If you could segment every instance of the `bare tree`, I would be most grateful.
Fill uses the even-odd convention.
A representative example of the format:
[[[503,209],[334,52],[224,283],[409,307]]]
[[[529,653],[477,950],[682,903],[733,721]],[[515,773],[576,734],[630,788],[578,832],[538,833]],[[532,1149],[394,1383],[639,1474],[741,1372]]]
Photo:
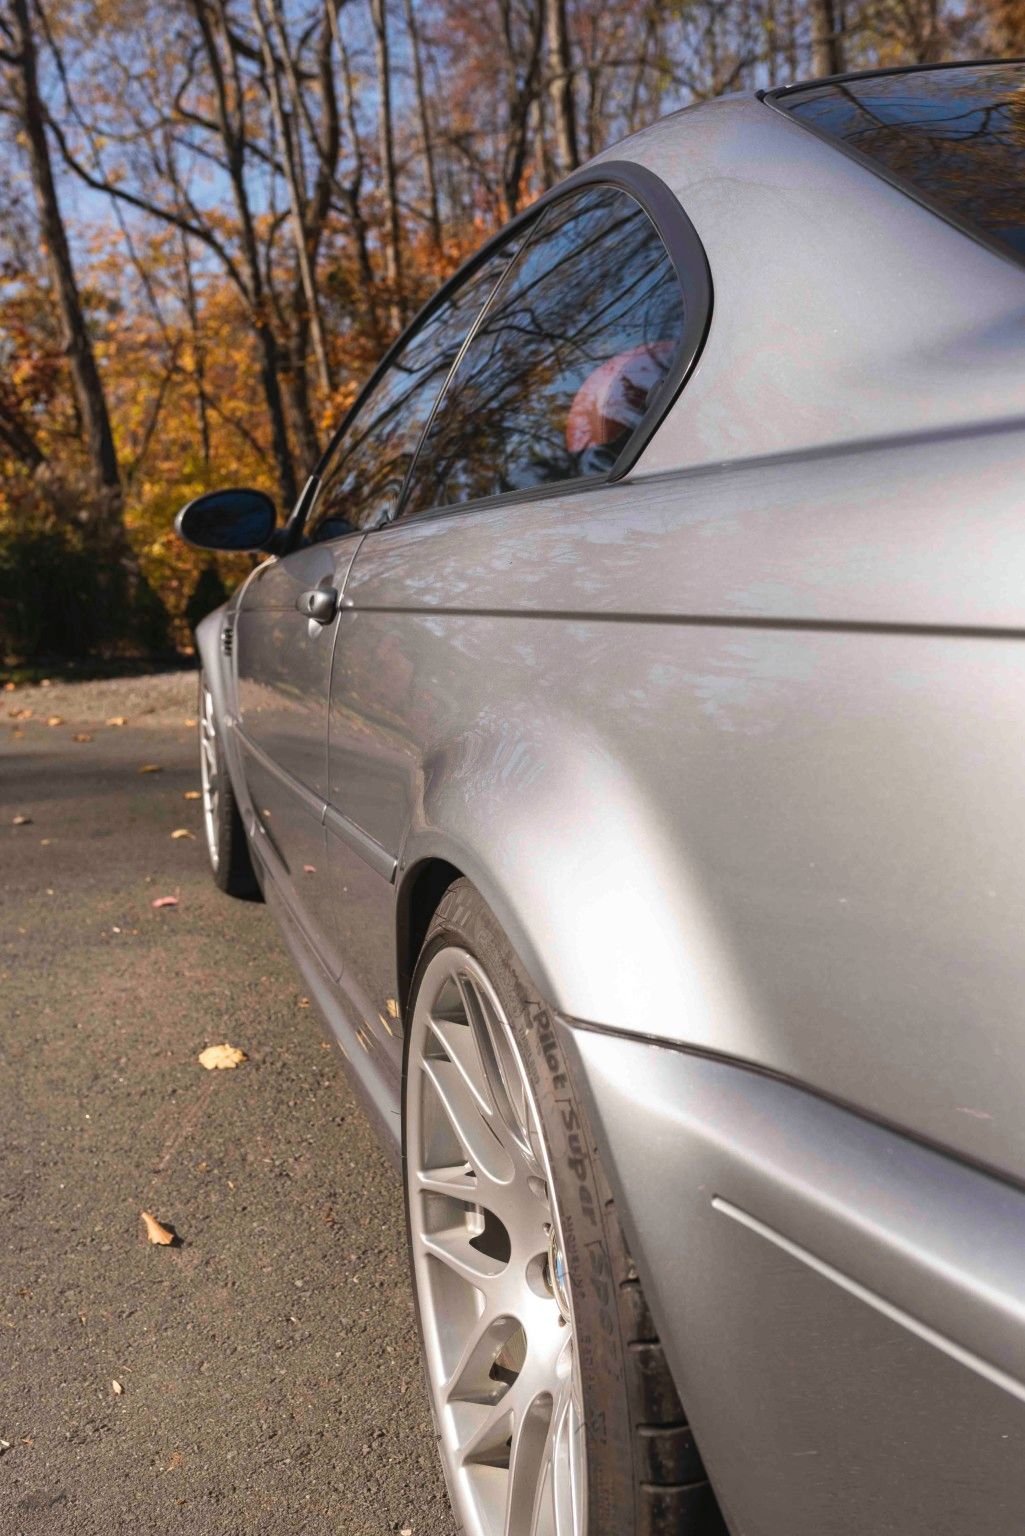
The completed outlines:
[[[551,108],[559,167],[563,173],[568,173],[579,165],[574,85],[565,0],[544,0],[547,78],[547,87]]]
[[[842,0],[811,0],[813,63],[813,73],[823,76],[842,73],[845,68],[844,29]]]
[[[393,332],[401,329],[404,317],[401,230],[394,139],[389,33],[386,0],[369,0],[375,40],[375,51],[379,100],[379,151],[385,200],[385,235],[386,275],[390,290],[390,321]]]
[[[37,43],[27,0],[10,0],[10,14],[0,20],[7,45],[0,49],[0,60],[8,66],[13,82],[18,118],[26,144],[39,221],[61,324],[63,349],[67,357],[93,476],[98,488],[106,493],[102,515],[117,543],[124,540],[120,509],[120,473],[108,409],[83,308],[55,182],[47,133],[47,111],[40,94]],[[33,452],[23,438],[22,457]]]
[[[413,74],[420,128],[420,139],[428,197],[429,222],[433,244],[437,253],[442,250],[443,236],[434,146],[434,139],[427,102],[422,52],[422,42],[416,16],[414,0],[404,0],[406,25],[410,40]]]

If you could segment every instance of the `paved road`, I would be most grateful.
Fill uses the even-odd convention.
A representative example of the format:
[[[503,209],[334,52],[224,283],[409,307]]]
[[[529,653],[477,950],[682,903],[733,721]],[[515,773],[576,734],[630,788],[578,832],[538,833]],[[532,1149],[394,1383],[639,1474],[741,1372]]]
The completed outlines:
[[[450,1536],[452,1524],[435,1461],[412,1315],[398,1182],[362,1117],[263,906],[230,902],[207,879],[197,804],[182,797],[196,782],[193,731],[183,725],[195,684],[143,724],[89,725],[91,742],[72,740],[83,724],[10,720],[24,693],[0,695],[0,1441],[0,1534],[13,1536],[148,1536],[148,1532],[314,1536],[412,1531],[417,1536]],[[204,1072],[195,1059],[205,1045],[228,1039],[251,1058],[236,1072]],[[175,1228],[180,1247],[148,1247],[138,1217],[144,1207]],[[178,909],[153,910],[153,898],[178,893]],[[197,840],[170,838],[177,827],[192,829]]]

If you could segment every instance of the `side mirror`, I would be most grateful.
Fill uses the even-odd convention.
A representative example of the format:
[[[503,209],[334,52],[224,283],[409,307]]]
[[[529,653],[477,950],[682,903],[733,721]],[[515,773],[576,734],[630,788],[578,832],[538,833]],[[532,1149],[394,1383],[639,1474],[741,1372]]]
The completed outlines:
[[[277,525],[277,512],[273,500],[262,491],[251,489],[229,489],[207,493],[197,498],[181,509],[175,520],[175,531],[187,542],[199,548],[220,551],[251,551],[265,548],[272,540]]]

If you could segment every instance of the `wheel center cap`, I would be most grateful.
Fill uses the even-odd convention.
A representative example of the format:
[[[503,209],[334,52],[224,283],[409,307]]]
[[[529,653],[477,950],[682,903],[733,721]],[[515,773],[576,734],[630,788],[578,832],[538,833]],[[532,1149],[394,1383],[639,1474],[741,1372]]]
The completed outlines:
[[[570,1309],[568,1291],[568,1275],[564,1258],[554,1226],[549,1234],[548,1247],[548,1267],[553,1293],[563,1318],[568,1322],[570,1317]]]

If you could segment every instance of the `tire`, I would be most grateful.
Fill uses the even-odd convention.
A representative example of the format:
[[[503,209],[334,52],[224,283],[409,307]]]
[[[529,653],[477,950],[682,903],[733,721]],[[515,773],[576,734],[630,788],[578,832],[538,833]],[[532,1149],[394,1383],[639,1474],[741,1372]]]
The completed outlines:
[[[224,892],[239,899],[261,900],[262,896],[253,865],[247,839],[231,783],[218,730],[212,694],[204,674],[200,673],[198,718],[200,749],[201,788],[205,841],[215,884]]]
[[[411,988],[402,1090],[404,1184],[414,1292],[436,1434],[458,1529],[469,1536],[696,1536],[719,1536],[725,1529],[674,1386],[624,1238],[583,1104],[574,1089],[553,1023],[491,912],[469,882],[459,879],[445,894],[427,933]]]

